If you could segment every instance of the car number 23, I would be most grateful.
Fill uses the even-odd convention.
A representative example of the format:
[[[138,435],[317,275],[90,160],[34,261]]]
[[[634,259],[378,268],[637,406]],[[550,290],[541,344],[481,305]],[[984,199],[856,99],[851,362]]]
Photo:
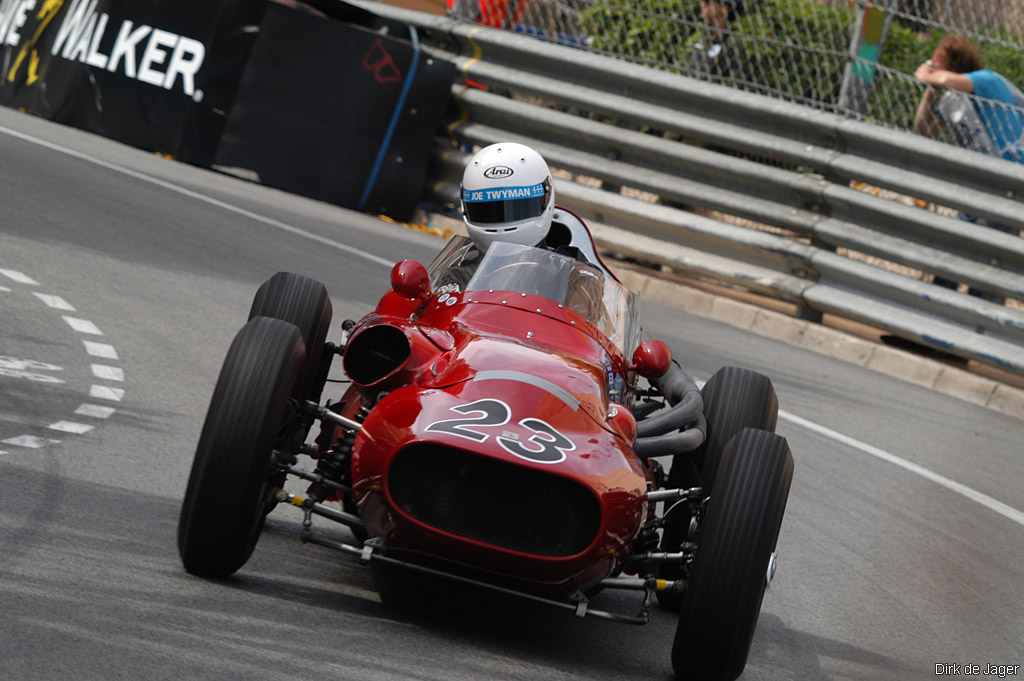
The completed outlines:
[[[525,442],[520,442],[518,433],[502,429],[495,437],[496,442],[509,453],[528,461],[545,464],[555,464],[566,460],[566,452],[574,450],[575,446],[571,440],[541,419],[530,417],[519,420],[518,425],[533,433]],[[483,399],[449,408],[467,417],[436,421],[426,426],[427,431],[446,433],[482,443],[492,435],[486,430],[503,426],[511,421],[512,411],[506,403],[495,399]]]

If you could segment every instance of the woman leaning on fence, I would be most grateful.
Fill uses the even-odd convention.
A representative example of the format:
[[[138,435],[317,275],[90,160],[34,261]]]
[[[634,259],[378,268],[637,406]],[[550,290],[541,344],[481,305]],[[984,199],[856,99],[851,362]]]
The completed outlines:
[[[930,59],[918,67],[914,75],[928,85],[918,106],[915,118],[915,130],[920,134],[930,136],[948,128],[961,146],[1003,157],[1010,161],[1024,162],[1024,116],[1017,107],[1024,106],[1024,95],[1002,76],[983,67],[982,55],[978,47],[962,36],[948,36],[940,42]],[[961,211],[957,215],[958,219],[1018,235],[1019,230],[1007,228]],[[970,288],[968,294],[1002,303],[1003,298]],[[937,276],[933,283],[948,288],[958,288],[955,282]]]
[[[1012,107],[1024,107],[1024,95],[1000,74],[984,68],[980,49],[963,36],[948,36],[940,42],[931,59],[920,65],[914,75],[928,85],[918,107],[915,119],[915,128],[918,133],[930,136],[948,128],[960,145],[977,150],[995,154],[1016,162],[1024,162],[1024,114]]]

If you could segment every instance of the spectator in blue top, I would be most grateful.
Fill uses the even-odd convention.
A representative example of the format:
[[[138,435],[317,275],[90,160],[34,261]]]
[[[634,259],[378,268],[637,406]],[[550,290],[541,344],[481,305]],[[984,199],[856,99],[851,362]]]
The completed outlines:
[[[1024,95],[1001,75],[984,68],[981,53],[977,46],[962,36],[946,36],[933,53],[932,59],[919,66],[914,75],[929,85],[922,98],[915,117],[915,128],[918,133],[931,136],[949,126],[958,142],[972,148],[993,152],[1011,161],[1024,162],[1024,115],[1019,109],[1011,108],[1024,106]],[[939,90],[946,90],[936,113],[936,101]],[[967,104],[960,92],[974,95]]]
[[[997,155],[1012,161],[1024,163],[1024,115],[1018,107],[1024,107],[1024,95],[1001,75],[983,68],[982,56],[978,47],[962,36],[948,36],[940,42],[932,57],[915,71],[915,76],[928,84],[915,115],[915,130],[920,134],[930,136],[948,128],[961,146]],[[962,220],[1019,235],[1018,231],[960,211],[956,216]],[[969,287],[968,294],[996,302],[1003,302],[1003,298]],[[935,285],[956,289],[957,283],[935,276]]]

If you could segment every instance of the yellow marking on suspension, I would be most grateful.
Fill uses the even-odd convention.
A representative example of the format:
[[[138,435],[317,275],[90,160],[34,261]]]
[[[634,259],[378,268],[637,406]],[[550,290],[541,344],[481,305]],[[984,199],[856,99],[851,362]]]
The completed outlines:
[[[302,497],[297,495],[293,495],[289,501],[293,506],[302,507],[306,500]]]
[[[668,584],[669,584],[668,580],[662,579],[656,579],[656,585],[655,590],[660,591],[664,591],[668,589]]]

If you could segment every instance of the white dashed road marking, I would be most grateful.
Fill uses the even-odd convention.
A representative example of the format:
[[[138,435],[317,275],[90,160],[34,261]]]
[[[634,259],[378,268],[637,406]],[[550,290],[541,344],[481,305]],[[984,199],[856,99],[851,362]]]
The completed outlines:
[[[118,360],[119,358],[115,349],[112,345],[85,340],[84,339],[83,343],[88,354],[92,356],[105,359]]]
[[[37,292],[34,292],[34,295],[44,302],[49,307],[57,310],[74,312],[76,309],[61,297]]]
[[[96,426],[67,421],[61,421],[49,425],[48,428],[54,430],[75,434],[82,434],[91,430]]]
[[[122,368],[104,365],[94,364],[92,365],[92,371],[95,377],[105,380],[118,381],[124,381],[125,376]]]
[[[0,273],[10,279],[17,283],[30,285],[33,286],[39,286],[38,282],[37,282],[21,272],[5,269],[0,269]]]
[[[33,449],[40,448],[48,444],[54,444],[59,442],[59,440],[50,439],[27,435],[23,435],[6,439],[2,441],[5,444],[13,445]]]
[[[121,389],[98,385],[91,385],[89,396],[92,398],[108,400],[116,402],[120,402],[123,398],[125,390]]]
[[[97,418],[108,418],[116,411],[115,408],[111,407],[95,405],[86,403],[79,406],[74,413],[77,415],[86,416]]]
[[[0,374],[40,381],[63,383],[59,378],[37,373],[41,370],[60,371],[61,367],[36,361],[5,357],[0,359]],[[56,439],[27,435],[22,435],[1,440],[0,444],[29,449],[38,449],[61,441]],[[119,361],[119,355],[111,344],[82,339],[83,347],[90,357],[111,361]],[[125,390],[100,384],[92,384],[89,390],[89,398],[117,403],[123,401]],[[95,419],[108,419],[116,412],[116,407],[83,403],[73,412],[77,416]],[[90,364],[93,376],[102,381],[125,382],[125,373],[121,367],[104,364]],[[73,305],[60,296],[32,290],[33,295],[50,309],[62,312],[78,312]],[[96,425],[70,420],[60,420],[45,427],[50,430],[70,434],[84,434],[94,429]],[[103,336],[102,332],[92,321],[62,314],[62,318],[74,332],[91,336]],[[0,275],[17,284],[36,287],[39,283],[20,271],[0,268]],[[12,288],[0,285],[0,292],[11,293]],[[9,454],[9,450],[0,450],[0,455]]]
[[[64,316],[63,318],[72,329],[78,332],[93,335],[103,335],[96,325],[90,321],[68,316]]]

